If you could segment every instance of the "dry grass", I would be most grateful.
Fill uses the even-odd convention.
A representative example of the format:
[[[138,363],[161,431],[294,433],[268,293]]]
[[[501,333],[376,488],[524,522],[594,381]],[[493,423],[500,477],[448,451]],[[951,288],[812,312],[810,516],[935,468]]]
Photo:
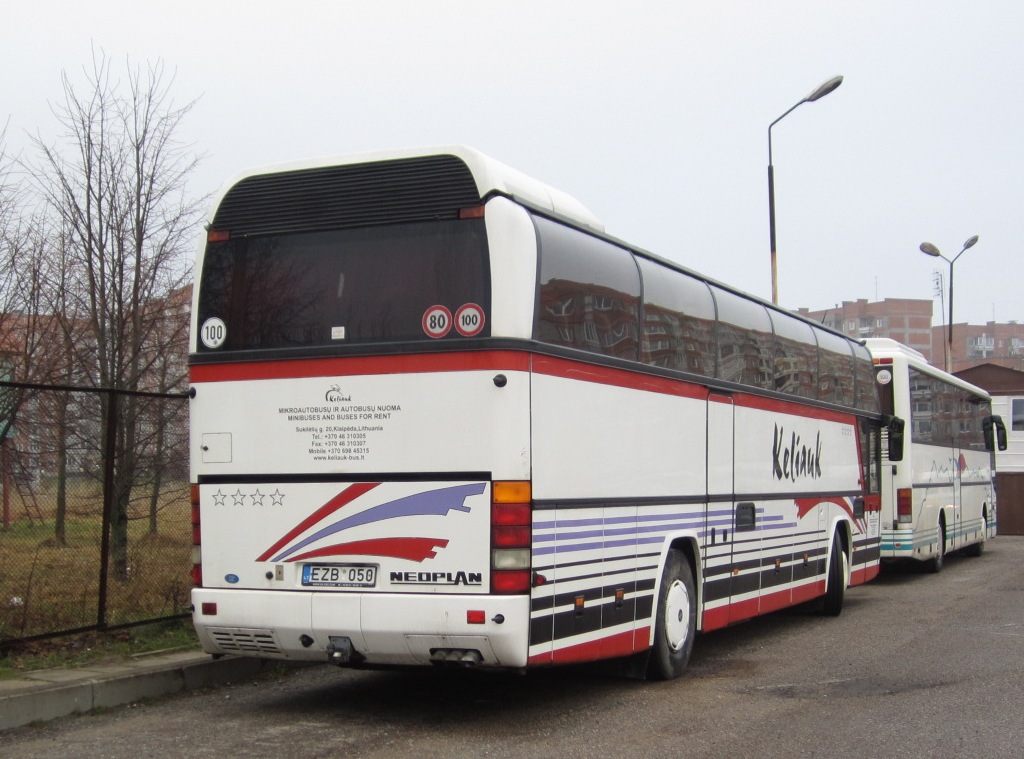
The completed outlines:
[[[0,539],[0,641],[97,625],[100,575],[102,500],[94,483],[81,483],[69,497],[64,544],[55,538],[55,493],[51,483],[33,487],[32,497],[12,498],[12,514],[18,517]],[[167,486],[161,492],[157,534],[149,534],[148,501],[140,495],[130,517],[127,579],[122,582],[109,573],[106,624],[113,625],[181,613],[188,603],[190,584],[191,515],[187,484],[178,482]]]
[[[198,641],[190,619],[176,619],[106,633],[92,632],[14,645],[0,657],[0,679],[16,677],[30,671],[59,667],[73,667],[120,660],[163,651],[198,650]]]

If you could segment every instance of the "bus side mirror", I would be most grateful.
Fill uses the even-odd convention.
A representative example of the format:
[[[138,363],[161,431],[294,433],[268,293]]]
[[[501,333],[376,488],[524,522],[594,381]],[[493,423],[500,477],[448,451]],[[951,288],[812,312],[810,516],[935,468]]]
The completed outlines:
[[[887,422],[888,440],[888,457],[891,462],[897,462],[902,461],[904,453],[904,433],[905,423],[903,419],[898,417],[890,417]]]
[[[986,451],[992,451],[996,450],[1003,451],[1007,450],[1007,435],[1005,425],[1001,417],[997,415],[993,415],[983,418],[983,429]]]

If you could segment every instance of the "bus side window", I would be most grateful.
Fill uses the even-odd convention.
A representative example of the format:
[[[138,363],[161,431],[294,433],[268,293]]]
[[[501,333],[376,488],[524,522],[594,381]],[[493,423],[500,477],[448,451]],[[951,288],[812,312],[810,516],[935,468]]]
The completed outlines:
[[[817,399],[818,348],[814,332],[810,325],[780,312],[769,311],[775,332],[774,387],[777,391],[805,398]]]
[[[641,351],[641,361],[646,364],[707,376],[715,376],[715,307],[708,285],[699,279],[637,256],[637,261],[642,275],[644,306]]]
[[[864,345],[853,343],[852,348],[855,358],[855,391],[857,408],[876,412],[880,411],[880,401],[875,380],[875,374],[870,353]]]
[[[726,381],[766,389],[773,389],[775,384],[775,358],[774,333],[771,320],[764,306],[712,285],[711,289],[716,303],[718,315],[717,333],[718,345],[717,377]]]
[[[538,298],[534,337],[540,341],[634,361],[638,360],[640,288],[640,274],[632,255],[628,250],[540,216],[534,216],[534,222],[538,233],[540,261]]]
[[[849,341],[831,333],[818,330],[817,335],[819,346],[819,400],[853,407],[855,401],[855,361]]]

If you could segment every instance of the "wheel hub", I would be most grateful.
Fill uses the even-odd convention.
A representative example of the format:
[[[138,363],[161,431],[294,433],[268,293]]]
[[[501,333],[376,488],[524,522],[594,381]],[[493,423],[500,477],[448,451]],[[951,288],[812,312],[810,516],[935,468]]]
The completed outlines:
[[[673,651],[677,651],[683,646],[689,635],[689,625],[691,601],[685,584],[677,580],[669,587],[666,600],[665,618],[666,630],[666,638],[669,646]]]

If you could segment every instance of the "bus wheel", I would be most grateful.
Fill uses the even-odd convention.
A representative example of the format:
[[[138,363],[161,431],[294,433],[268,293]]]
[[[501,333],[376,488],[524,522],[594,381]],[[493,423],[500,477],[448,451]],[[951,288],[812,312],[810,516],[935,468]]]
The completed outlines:
[[[841,613],[849,577],[849,560],[840,533],[837,531],[834,537],[831,554],[830,565],[826,588],[826,593],[821,604],[821,613],[830,616],[837,616]]]
[[[692,571],[686,558],[679,550],[669,550],[662,579],[658,600],[654,641],[649,664],[648,675],[653,679],[666,680],[679,677],[685,669],[692,650],[696,630],[697,610],[695,586]]]
[[[938,550],[936,556],[931,559],[928,566],[932,573],[937,573],[941,572],[944,563],[945,545],[946,539],[944,522],[940,521],[938,527]]]

